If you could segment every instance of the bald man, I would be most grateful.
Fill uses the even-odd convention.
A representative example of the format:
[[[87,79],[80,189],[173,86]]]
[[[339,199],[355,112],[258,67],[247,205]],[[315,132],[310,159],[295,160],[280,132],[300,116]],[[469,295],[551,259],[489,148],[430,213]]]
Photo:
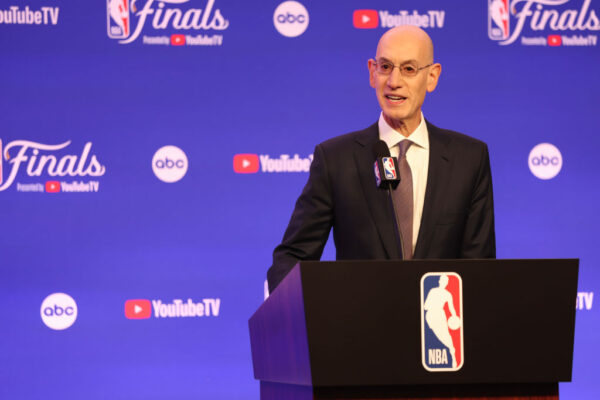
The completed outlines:
[[[316,146],[307,184],[298,200],[282,242],[273,252],[273,263],[267,275],[271,293],[299,260],[319,260],[332,228],[338,260],[495,258],[495,241],[492,184],[488,150],[485,143],[457,132],[441,129],[424,119],[421,109],[427,93],[434,91],[441,73],[441,65],[434,62],[433,42],[424,30],[413,26],[400,26],[387,31],[379,40],[375,59],[368,60],[369,78],[382,111],[378,121],[366,129],[333,138]],[[392,156],[397,157],[400,168],[400,183],[392,193],[377,187],[375,181],[373,148],[380,139],[385,142]]]

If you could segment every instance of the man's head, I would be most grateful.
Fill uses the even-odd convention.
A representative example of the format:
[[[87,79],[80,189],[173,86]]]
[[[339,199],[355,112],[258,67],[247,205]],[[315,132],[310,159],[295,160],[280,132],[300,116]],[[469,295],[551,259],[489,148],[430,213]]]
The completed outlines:
[[[442,274],[439,279],[439,286],[440,288],[444,288],[448,285],[449,279],[447,275],[446,274]]]
[[[432,92],[436,87],[441,70],[441,65],[433,62],[433,44],[427,33],[418,27],[406,25],[394,28],[389,30],[381,37],[377,47],[376,58],[368,61],[370,84],[374,88],[386,122],[396,130],[407,136],[415,130],[420,123],[421,108],[425,98],[426,92]],[[416,75],[412,76],[404,76],[416,72],[411,70],[410,66],[417,68]]]

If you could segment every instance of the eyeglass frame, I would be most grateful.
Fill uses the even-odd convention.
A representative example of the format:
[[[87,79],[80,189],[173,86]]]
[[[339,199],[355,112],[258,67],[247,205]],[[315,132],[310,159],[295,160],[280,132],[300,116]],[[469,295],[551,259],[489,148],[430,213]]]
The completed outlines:
[[[400,65],[396,65],[393,63],[389,61],[378,61],[375,59],[373,59],[373,63],[374,63],[376,68],[376,72],[377,72],[385,76],[387,76],[391,75],[393,71],[396,67],[399,69],[401,76],[411,78],[417,76],[420,71],[424,69],[434,65],[436,63],[434,62],[422,67],[416,67],[416,71],[414,75],[405,75],[403,72],[402,66],[405,65],[410,64],[410,62],[406,62],[406,63]],[[381,72],[380,72],[378,67],[377,67],[379,63],[386,63],[391,65],[392,67],[389,73]]]

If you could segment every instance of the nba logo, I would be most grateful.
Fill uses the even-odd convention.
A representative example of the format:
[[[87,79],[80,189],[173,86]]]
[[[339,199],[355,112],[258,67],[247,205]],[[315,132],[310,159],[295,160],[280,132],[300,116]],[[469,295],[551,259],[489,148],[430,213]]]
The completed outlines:
[[[464,365],[462,290],[462,279],[457,273],[451,272],[427,273],[421,278],[421,330],[422,362],[425,369],[431,372],[456,371]]]
[[[109,38],[118,39],[128,38],[130,32],[130,23],[129,0],[107,0],[107,29]]]
[[[394,160],[392,157],[383,157],[382,159],[384,168],[385,178],[388,180],[392,179],[392,180],[397,178],[396,170]]]
[[[376,180],[377,187],[379,187],[381,184],[381,178],[379,170],[379,166],[377,161],[375,161],[374,165],[374,169]]]
[[[504,40],[509,38],[509,0],[488,0],[488,35],[491,40]]]

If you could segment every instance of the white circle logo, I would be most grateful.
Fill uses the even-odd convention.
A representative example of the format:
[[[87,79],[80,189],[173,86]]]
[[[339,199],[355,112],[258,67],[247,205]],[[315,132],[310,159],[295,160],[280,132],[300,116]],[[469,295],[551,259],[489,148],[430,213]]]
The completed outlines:
[[[285,1],[276,8],[273,17],[274,25],[278,32],[284,36],[289,37],[297,37],[304,33],[308,26],[309,22],[309,15],[307,9],[300,3],[296,1]]]
[[[528,161],[529,167],[533,175],[540,179],[546,180],[554,178],[561,170],[563,162],[562,155],[557,147],[549,143],[540,143],[531,150],[529,154]]]
[[[152,168],[155,175],[161,180],[168,183],[176,182],[183,178],[187,171],[188,167],[188,160],[186,155],[179,147],[168,145],[157,150],[152,159]]]
[[[41,318],[45,325],[54,330],[63,330],[69,328],[76,320],[78,312],[77,306],[73,298],[67,294],[63,293],[55,293],[46,297],[43,301],[40,310]]]

